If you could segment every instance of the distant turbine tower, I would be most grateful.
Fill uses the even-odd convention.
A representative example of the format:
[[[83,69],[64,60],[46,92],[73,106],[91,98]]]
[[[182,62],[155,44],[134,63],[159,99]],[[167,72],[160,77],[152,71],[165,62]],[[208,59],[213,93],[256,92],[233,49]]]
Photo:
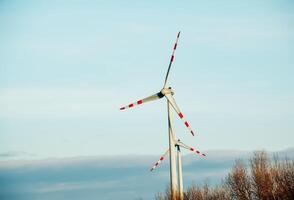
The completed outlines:
[[[180,146],[194,152],[202,156],[206,155],[199,152],[199,151],[186,145],[176,138],[175,132],[173,127],[172,108],[173,108],[185,125],[191,134],[194,136],[194,133],[177,105],[174,98],[173,99],[174,92],[171,87],[167,87],[167,82],[171,66],[174,60],[174,54],[177,47],[178,40],[181,32],[178,32],[177,38],[175,43],[173,49],[170,61],[164,83],[164,85],[160,92],[146,98],[137,101],[126,106],[120,108],[120,110],[124,110],[141,104],[159,99],[165,96],[167,100],[168,120],[169,146],[169,148],[160,158],[151,169],[152,172],[161,162],[164,158],[165,155],[169,153],[170,157],[170,172],[171,194],[171,199],[174,200],[178,198],[178,197],[183,200],[183,189],[182,172],[182,168]],[[178,168],[178,173],[177,171]]]

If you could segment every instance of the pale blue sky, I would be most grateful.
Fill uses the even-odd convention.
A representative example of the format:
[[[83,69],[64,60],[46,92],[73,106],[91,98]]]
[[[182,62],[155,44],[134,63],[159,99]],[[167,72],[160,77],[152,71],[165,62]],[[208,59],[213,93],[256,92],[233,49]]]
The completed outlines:
[[[131,111],[121,112],[117,109],[123,105],[159,91],[162,86],[173,44],[178,30],[182,32],[170,78],[171,85],[176,91],[175,98],[192,127],[199,134],[192,138],[178,119],[175,120],[177,135],[189,145],[198,147],[202,150],[225,149],[253,150],[258,149],[277,150],[293,147],[294,115],[294,82],[293,77],[294,55],[294,5],[292,1],[262,1],[187,1],[183,2],[133,1],[37,1],[0,1],[0,153],[13,152],[20,156],[38,158],[86,155],[147,154],[161,154],[167,147],[166,105],[164,100],[153,102]]]

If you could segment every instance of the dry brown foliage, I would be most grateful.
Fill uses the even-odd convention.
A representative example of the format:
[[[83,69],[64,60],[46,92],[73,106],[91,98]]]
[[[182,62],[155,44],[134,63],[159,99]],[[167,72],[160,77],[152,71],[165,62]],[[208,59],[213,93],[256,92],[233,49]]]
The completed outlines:
[[[231,199],[248,200],[252,199],[252,186],[250,180],[250,178],[243,163],[240,161],[236,161],[236,163],[232,170],[228,175],[226,180],[226,184],[227,184],[229,191]]]
[[[184,197],[185,200],[196,200],[194,199],[201,200],[218,200],[220,199],[225,200],[229,200],[229,194],[227,188],[226,188],[223,186],[222,186],[211,188],[206,184],[202,187],[192,186],[188,188],[189,189],[185,192]]]
[[[274,199],[273,192],[273,178],[270,169],[271,168],[268,162],[267,156],[265,152],[256,152],[250,162],[251,162],[251,172],[253,183],[252,181],[253,193],[255,199],[269,200]]]
[[[241,161],[237,161],[223,183],[215,187],[210,187],[206,184],[202,187],[194,185],[190,186],[184,194],[184,199],[187,200],[260,200],[294,200],[294,162],[286,159],[280,160],[275,156],[272,163],[268,158],[267,154],[263,151],[260,152],[255,152],[253,156],[250,160],[250,163],[248,167]],[[158,193],[155,198],[157,200],[170,200],[170,191],[167,187],[165,194]]]

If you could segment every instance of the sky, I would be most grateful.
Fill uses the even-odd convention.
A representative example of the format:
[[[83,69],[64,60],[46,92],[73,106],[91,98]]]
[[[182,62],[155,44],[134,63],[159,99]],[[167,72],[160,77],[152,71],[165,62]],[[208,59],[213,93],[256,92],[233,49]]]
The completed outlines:
[[[196,134],[193,138],[179,119],[175,118],[176,135],[185,143],[198,148],[204,152],[212,150],[261,150],[277,151],[293,147],[294,135],[294,81],[293,77],[294,55],[294,5],[292,1],[283,0],[279,1],[187,1],[183,2],[151,1],[51,1],[15,1],[1,0],[0,5],[0,151],[2,160],[17,159],[38,159],[104,155],[160,155],[167,149],[168,145],[166,104],[164,99],[122,112],[118,110],[121,106],[158,92],[162,87],[173,45],[178,31],[182,31],[168,83],[175,91],[175,99]]]

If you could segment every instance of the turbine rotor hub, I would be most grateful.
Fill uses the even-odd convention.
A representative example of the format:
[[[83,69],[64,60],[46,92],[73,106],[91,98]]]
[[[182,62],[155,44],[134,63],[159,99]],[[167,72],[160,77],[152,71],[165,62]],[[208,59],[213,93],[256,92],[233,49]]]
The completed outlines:
[[[164,95],[169,94],[174,95],[174,92],[171,88],[171,87],[167,88],[163,88],[160,92]]]

